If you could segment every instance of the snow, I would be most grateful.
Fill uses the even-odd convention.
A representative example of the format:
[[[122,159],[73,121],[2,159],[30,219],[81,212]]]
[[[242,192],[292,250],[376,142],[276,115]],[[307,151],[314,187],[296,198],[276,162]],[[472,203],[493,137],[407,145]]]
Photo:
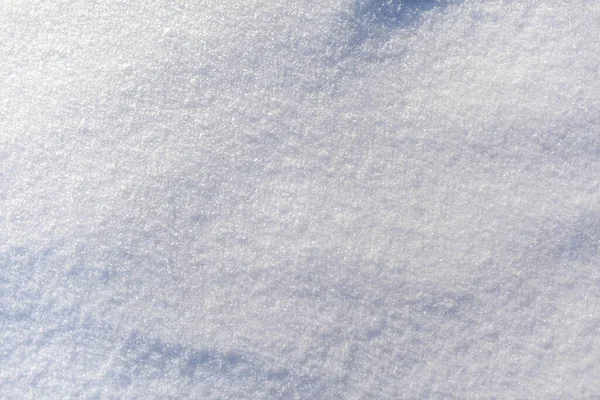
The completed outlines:
[[[588,0],[508,1],[259,0],[234,1],[4,0],[0,6],[0,398],[402,399],[408,398],[590,398],[600,396],[600,88],[600,3]]]

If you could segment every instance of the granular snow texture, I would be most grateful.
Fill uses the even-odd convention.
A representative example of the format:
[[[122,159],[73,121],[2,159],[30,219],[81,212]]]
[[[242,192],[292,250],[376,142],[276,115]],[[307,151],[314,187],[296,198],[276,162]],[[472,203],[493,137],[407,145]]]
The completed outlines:
[[[589,0],[463,1],[337,0],[223,0],[2,0],[0,10],[0,399],[326,399],[503,398],[553,399],[600,398],[600,2]]]

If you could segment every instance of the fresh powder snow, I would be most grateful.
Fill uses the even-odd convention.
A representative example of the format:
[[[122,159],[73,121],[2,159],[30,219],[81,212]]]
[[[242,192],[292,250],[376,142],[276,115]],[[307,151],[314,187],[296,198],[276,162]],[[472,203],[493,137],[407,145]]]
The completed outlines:
[[[324,0],[197,0],[3,0],[0,4],[0,399],[565,399],[600,398],[600,2],[589,0]]]

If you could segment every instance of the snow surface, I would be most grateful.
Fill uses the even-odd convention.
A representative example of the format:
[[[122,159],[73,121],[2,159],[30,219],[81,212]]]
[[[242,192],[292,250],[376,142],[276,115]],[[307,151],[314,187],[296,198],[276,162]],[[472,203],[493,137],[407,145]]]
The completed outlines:
[[[334,0],[222,0],[2,0],[0,8],[0,399],[132,398],[219,399],[600,398],[600,2],[593,0],[466,0],[462,1]]]

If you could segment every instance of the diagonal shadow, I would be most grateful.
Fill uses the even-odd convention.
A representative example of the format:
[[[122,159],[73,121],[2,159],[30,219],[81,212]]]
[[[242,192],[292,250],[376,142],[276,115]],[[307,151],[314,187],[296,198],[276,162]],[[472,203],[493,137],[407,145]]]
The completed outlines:
[[[457,2],[457,0],[356,0],[354,14],[356,18],[356,29],[354,43],[359,45],[372,38],[385,37],[389,32],[399,28],[410,26],[419,21],[422,14],[437,7],[444,7]]]

